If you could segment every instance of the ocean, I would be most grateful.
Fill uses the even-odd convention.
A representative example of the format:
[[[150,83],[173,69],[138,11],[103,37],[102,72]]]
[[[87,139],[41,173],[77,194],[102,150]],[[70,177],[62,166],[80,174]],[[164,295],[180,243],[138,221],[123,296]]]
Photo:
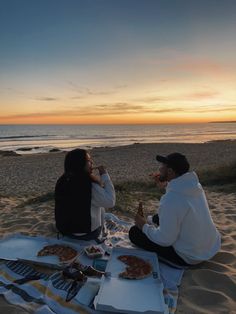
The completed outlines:
[[[0,125],[0,151],[14,151],[20,154],[48,152],[53,149],[68,150],[77,147],[86,148],[127,145],[137,143],[172,143],[176,142],[189,143],[200,143],[218,140],[232,140],[236,139],[236,123],[203,123],[199,124],[171,124],[149,125]]]

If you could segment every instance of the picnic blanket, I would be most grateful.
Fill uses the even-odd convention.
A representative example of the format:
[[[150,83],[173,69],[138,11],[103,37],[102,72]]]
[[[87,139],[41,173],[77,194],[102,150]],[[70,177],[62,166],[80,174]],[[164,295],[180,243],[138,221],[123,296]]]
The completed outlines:
[[[70,302],[66,302],[66,297],[71,286],[71,279],[65,279],[62,275],[62,271],[56,270],[51,274],[38,271],[33,267],[21,261],[6,261],[0,265],[0,292],[6,299],[9,303],[17,305],[32,313],[39,314],[70,314],[81,313],[79,314],[90,313],[98,314],[103,313],[94,309],[93,304],[93,300],[99,289],[99,280],[89,280],[82,286],[77,287],[78,293]],[[175,313],[177,305],[178,293],[178,286],[180,285],[184,270],[169,266],[160,262],[160,272],[164,287],[164,295],[165,301],[168,306],[170,314]],[[110,212],[105,215],[105,225],[108,233],[107,238],[102,245],[107,248],[116,247],[133,247],[128,238],[128,233],[129,229],[132,224],[121,220]],[[78,240],[74,240],[64,237],[63,241],[78,242]],[[24,278],[33,279],[25,282]],[[88,240],[85,244],[88,245]],[[95,242],[90,241],[91,244]]]

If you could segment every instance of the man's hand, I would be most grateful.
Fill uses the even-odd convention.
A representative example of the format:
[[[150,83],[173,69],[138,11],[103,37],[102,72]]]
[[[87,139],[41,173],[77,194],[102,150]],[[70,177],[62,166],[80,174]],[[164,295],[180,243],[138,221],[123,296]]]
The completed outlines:
[[[136,214],[135,219],[135,224],[138,228],[142,230],[143,226],[143,225],[147,223],[146,218],[145,218],[138,214]]]
[[[160,181],[160,173],[151,173],[149,176],[153,178],[157,186],[161,189],[165,189],[167,185],[167,182],[166,181],[162,182],[164,181]]]

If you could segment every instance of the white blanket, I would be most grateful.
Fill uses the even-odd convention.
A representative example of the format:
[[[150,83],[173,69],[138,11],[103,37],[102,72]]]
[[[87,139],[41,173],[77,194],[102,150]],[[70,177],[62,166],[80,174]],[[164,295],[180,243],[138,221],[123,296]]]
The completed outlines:
[[[63,279],[60,271],[56,271],[50,276],[46,274],[35,271],[32,267],[25,264],[19,261],[9,261],[0,265],[0,294],[3,294],[9,303],[15,304],[20,306],[31,312],[38,314],[65,314],[102,313],[94,310],[92,305],[94,297],[97,293],[99,288],[99,282],[93,281],[88,281],[78,292],[77,296],[71,302],[64,302],[71,283]],[[171,314],[176,311],[178,294],[178,286],[180,285],[184,270],[171,267],[159,262],[161,276],[164,286],[164,293],[165,301]],[[109,213],[105,217],[105,223],[108,233],[107,238],[102,245],[104,249],[108,250],[111,246],[128,247],[133,247],[128,238],[128,231],[131,224],[121,220],[113,214]],[[14,283],[15,280],[34,275],[40,275],[40,280],[32,280],[26,283],[20,284]],[[88,245],[87,241],[72,240],[64,236],[63,241],[67,241],[81,245]],[[81,256],[81,262],[83,262],[83,256]],[[54,240],[50,238],[50,243]],[[89,243],[95,243],[93,240]],[[49,240],[45,238],[45,241]]]

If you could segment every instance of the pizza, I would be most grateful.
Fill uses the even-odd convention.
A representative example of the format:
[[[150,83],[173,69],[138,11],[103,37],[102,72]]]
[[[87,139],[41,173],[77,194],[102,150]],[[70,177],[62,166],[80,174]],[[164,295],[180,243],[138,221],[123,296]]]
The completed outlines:
[[[153,270],[151,265],[150,262],[146,261],[143,259],[136,256],[130,255],[121,255],[117,257],[120,261],[127,265],[126,270],[118,274],[120,278],[131,279],[142,279],[147,277],[151,275]]]
[[[77,251],[71,247],[63,245],[55,244],[54,245],[50,245],[46,246],[38,252],[37,256],[44,256],[55,255],[59,257],[60,262],[63,262],[71,260],[77,256]]]

